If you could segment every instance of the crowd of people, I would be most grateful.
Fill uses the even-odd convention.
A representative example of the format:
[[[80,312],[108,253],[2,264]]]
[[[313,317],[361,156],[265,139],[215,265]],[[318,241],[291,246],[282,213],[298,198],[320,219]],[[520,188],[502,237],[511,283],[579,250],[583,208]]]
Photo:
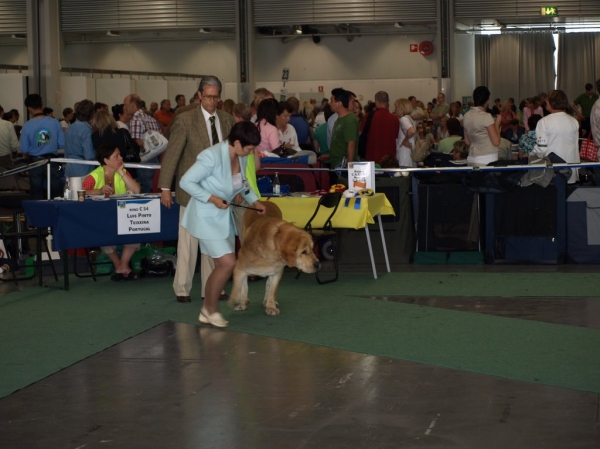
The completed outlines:
[[[523,164],[550,156],[553,162],[579,163],[579,140],[584,137],[594,138],[597,146],[600,141],[600,116],[594,121],[594,111],[600,110],[596,91],[600,90],[600,79],[595,89],[589,82],[585,87],[585,91],[570,103],[564,91],[555,90],[522,100],[518,107],[512,97],[503,102],[496,97],[492,104],[490,91],[484,86],[476,87],[467,106],[458,101],[448,102],[444,93],[440,93],[426,105],[413,96],[397,99],[391,109],[388,93],[381,91],[361,109],[355,95],[351,91],[341,96],[338,88],[332,93],[331,106],[342,111],[340,117],[351,113],[354,117],[336,125],[339,121],[335,114],[327,119],[328,142],[331,147],[329,156],[319,157],[320,160],[329,159],[333,166],[359,159],[371,161],[386,167],[407,167],[464,164],[472,166],[481,166],[495,163],[500,160],[517,160]],[[578,178],[578,170],[573,170],[568,183],[575,183]],[[342,129],[348,134],[333,134],[333,129]],[[342,98],[344,106],[334,103]],[[338,141],[331,144],[332,136]]]
[[[251,105],[221,98],[222,84],[215,76],[205,76],[187,105],[185,95],[176,95],[174,109],[169,99],[150,103],[149,110],[144,100],[135,94],[126,95],[122,104],[110,106],[85,99],[62,111],[62,118],[57,120],[38,94],[30,94],[24,99],[30,118],[22,128],[15,126],[19,112],[0,110],[4,120],[0,121],[0,165],[8,168],[18,153],[31,162],[57,157],[62,148],[66,158],[99,162],[100,166],[66,163],[65,176],[91,194],[114,194],[160,192],[162,206],[170,208],[175,200],[180,206],[180,222],[177,252],[178,262],[173,287],[177,302],[189,302],[199,248],[201,253],[202,297],[206,299],[198,320],[221,327],[228,325],[218,311],[218,300],[228,299],[223,289],[235,263],[233,237],[241,228],[243,208],[230,208],[232,202],[262,210],[256,176],[264,158],[291,158],[336,169],[356,160],[372,161],[384,168],[411,167],[449,163],[482,166],[504,159],[514,159],[517,147],[519,159],[551,157],[552,162],[579,163],[579,137],[593,134],[597,147],[600,142],[600,101],[591,84],[585,85],[585,92],[570,103],[564,92],[557,90],[521,101],[518,107],[513,99],[490,101],[490,92],[484,85],[475,88],[470,103],[448,102],[443,92],[426,105],[414,96],[396,99],[392,105],[388,93],[380,91],[363,106],[354,93],[342,88],[333,89],[329,98],[301,102],[296,96],[279,102],[267,88],[256,89]],[[139,162],[148,132],[161,133],[168,141],[165,153],[146,162],[160,162],[161,169],[157,177],[152,169],[125,169],[124,162]],[[127,245],[119,256],[113,247],[102,248],[115,266],[114,280],[136,279],[128,263],[139,245]],[[46,198],[46,167],[29,169],[31,196],[35,199]],[[62,197],[61,166],[51,163],[51,197]],[[577,170],[573,170],[569,183],[577,181]]]

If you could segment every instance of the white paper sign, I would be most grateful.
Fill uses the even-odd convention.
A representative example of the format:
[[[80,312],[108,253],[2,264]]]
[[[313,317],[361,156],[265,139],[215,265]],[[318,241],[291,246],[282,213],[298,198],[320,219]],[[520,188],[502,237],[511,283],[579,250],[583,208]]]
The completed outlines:
[[[161,216],[160,199],[131,199],[127,200],[117,200],[117,207],[118,235],[157,233],[161,232]]]
[[[352,162],[348,163],[348,188],[355,190],[366,189],[364,188],[375,190],[375,167],[373,161],[366,161],[362,162]]]

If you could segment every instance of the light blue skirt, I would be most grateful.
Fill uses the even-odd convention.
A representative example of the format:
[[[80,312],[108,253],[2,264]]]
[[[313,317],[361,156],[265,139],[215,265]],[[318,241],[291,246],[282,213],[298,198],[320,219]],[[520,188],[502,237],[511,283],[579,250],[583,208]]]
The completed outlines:
[[[214,240],[200,239],[199,241],[201,253],[209,256],[213,258],[218,258],[231,253],[235,253],[235,239],[236,231],[230,206],[229,211],[230,211],[229,230],[228,236],[224,239],[218,240]]]

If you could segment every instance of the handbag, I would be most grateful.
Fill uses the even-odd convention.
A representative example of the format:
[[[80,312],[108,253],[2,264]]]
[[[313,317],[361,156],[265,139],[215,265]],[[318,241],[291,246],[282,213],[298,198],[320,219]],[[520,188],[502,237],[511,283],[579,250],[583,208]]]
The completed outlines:
[[[123,155],[123,159],[125,163],[140,163],[141,161],[139,150],[139,146],[135,145],[135,149],[132,144],[129,133],[124,129],[120,129],[120,131],[123,135],[126,144],[125,146],[125,150]]]
[[[271,152],[275,154],[278,156],[285,158],[292,156],[296,154],[296,151],[292,149],[287,148],[283,145],[282,145]]]
[[[417,139],[413,150],[411,153],[411,159],[415,162],[423,162],[427,157],[430,153],[431,146],[429,142],[425,139]]]
[[[587,139],[581,142],[580,151],[579,153],[581,161],[590,162],[598,162],[598,150],[595,145],[592,139],[592,135],[590,131]]]
[[[143,163],[151,159],[160,155],[167,149],[168,141],[160,132],[153,130],[149,130],[142,136],[143,146],[143,150],[140,156]]]

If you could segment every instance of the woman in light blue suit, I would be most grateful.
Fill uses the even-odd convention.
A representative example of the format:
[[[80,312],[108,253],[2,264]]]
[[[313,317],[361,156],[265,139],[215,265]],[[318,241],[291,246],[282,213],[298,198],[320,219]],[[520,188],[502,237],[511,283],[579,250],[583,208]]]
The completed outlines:
[[[185,173],[180,182],[180,187],[192,196],[185,211],[181,225],[192,235],[199,239],[201,252],[212,257],[216,267],[209,277],[205,289],[204,305],[200,310],[199,322],[219,327],[226,327],[228,322],[224,320],[218,310],[218,298],[226,283],[231,276],[235,265],[235,237],[236,231],[230,207],[231,202],[237,194],[241,194],[247,202],[257,209],[259,214],[264,214],[265,206],[259,202],[256,193],[251,189],[245,176],[247,156],[253,153],[256,145],[260,144],[260,134],[252,122],[240,122],[233,126],[228,139],[201,152],[193,166]]]

